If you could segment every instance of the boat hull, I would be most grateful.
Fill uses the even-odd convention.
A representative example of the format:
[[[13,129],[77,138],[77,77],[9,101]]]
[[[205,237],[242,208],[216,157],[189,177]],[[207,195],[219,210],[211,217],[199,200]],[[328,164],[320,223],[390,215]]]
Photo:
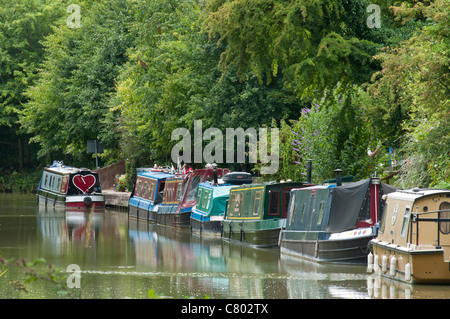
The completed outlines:
[[[132,218],[144,221],[151,222],[156,222],[156,212],[145,208],[132,205],[129,205],[128,208],[129,217]]]
[[[280,243],[280,253],[321,263],[363,264],[367,263],[368,248],[370,240],[374,239],[373,235],[355,237],[355,238],[311,239],[297,239],[294,232],[283,232]]]
[[[177,228],[186,228],[190,226],[190,210],[189,212],[173,213],[162,213],[158,212],[156,215],[156,220],[157,224],[162,225],[169,226]]]
[[[407,283],[416,284],[446,284],[450,283],[450,262],[445,260],[444,254],[444,250],[435,246],[421,247],[413,245],[409,245],[409,247],[403,247],[386,243],[376,239],[371,241],[374,264],[369,268],[382,276]],[[391,262],[394,255],[396,259],[395,262]],[[385,260],[383,266],[383,259]]]
[[[278,247],[278,243],[281,229],[284,227],[285,219],[250,220],[225,220],[223,224],[222,238],[226,241],[237,242],[257,247]]]
[[[220,236],[221,236],[222,232],[223,217],[220,218],[203,220],[204,219],[198,219],[191,216],[190,218],[190,222],[191,232],[193,233],[197,233],[201,235]]]
[[[105,203],[104,196],[100,194],[74,195],[55,194],[50,192],[38,191],[37,197],[39,205],[43,205],[49,207],[69,208],[72,210],[84,210],[94,208],[105,208]]]

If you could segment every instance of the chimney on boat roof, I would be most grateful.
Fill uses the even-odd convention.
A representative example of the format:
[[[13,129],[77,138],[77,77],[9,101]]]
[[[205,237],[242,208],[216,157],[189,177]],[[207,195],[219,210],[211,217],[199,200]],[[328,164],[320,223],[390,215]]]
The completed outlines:
[[[312,160],[310,159],[308,159],[307,168],[307,183],[311,183],[312,181]]]
[[[336,186],[341,186],[342,184],[342,179],[341,175],[342,171],[341,169],[337,169],[333,171],[336,173]]]

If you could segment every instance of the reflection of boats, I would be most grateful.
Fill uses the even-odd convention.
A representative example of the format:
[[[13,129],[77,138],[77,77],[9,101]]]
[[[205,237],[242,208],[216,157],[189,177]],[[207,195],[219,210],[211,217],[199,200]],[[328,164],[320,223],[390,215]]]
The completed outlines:
[[[174,176],[174,174],[170,174],[165,171],[149,169],[137,169],[137,175],[134,189],[130,197],[128,208],[129,214],[130,217],[150,221],[156,222],[156,213],[159,207],[162,203],[164,190],[166,185],[166,180]]]
[[[260,247],[264,247],[277,246],[279,237],[280,231],[285,225],[287,210],[291,189],[304,186],[304,183],[290,182],[284,183],[267,183],[247,185],[242,185],[230,190],[230,197],[223,225],[223,240],[236,241]]]
[[[225,184],[215,183],[201,183],[198,188],[196,205],[194,206],[190,217],[191,229],[194,232],[204,234],[216,235],[220,236],[222,229],[222,224],[230,192],[231,189],[239,185],[252,183],[252,178],[250,173],[240,172],[227,173],[223,178]]]
[[[423,283],[435,284],[437,283],[450,283],[450,190],[428,190],[415,189],[411,190],[394,192],[386,196],[386,208],[380,224],[380,229],[377,238],[371,241],[373,253],[368,260],[369,267],[382,275],[410,283]]]
[[[304,258],[319,262],[365,263],[367,259],[369,241],[375,237],[377,232],[376,226],[379,220],[379,213],[381,209],[381,196],[386,193],[394,191],[393,187],[380,182],[379,178],[372,178],[341,186],[314,186],[306,188],[291,190],[291,200],[285,228],[282,232],[280,247],[281,253]]]
[[[63,207],[67,207],[73,209],[85,209],[93,207],[99,208],[104,207],[104,198],[101,192],[99,179],[97,173],[93,172],[89,170],[76,168],[64,165],[58,162],[54,162],[51,166],[44,168],[42,177],[37,189],[38,203],[46,206]]]
[[[209,168],[205,169],[200,169],[189,172],[185,176],[180,186],[179,183],[179,179],[175,176],[174,186],[176,185],[178,191],[167,195],[173,199],[180,188],[179,201],[174,202],[171,204],[163,200],[163,205],[160,206],[156,214],[156,220],[158,224],[176,227],[188,227],[190,224],[190,217],[193,205],[195,205],[197,192],[199,184],[206,181],[214,179],[214,174],[217,174],[217,178],[221,178],[230,170],[218,168],[216,169]]]

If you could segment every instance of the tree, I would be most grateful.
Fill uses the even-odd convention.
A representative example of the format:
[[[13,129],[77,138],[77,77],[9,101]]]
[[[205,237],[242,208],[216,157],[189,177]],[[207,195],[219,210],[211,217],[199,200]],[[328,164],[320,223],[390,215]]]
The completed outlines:
[[[123,63],[127,60],[126,51],[131,43],[127,26],[131,12],[132,5],[127,0],[117,0],[113,1],[80,1],[81,26],[72,28],[67,24],[61,24],[54,29],[54,33],[47,37],[44,43],[45,49],[45,59],[35,85],[29,87],[26,93],[29,100],[21,116],[21,123],[26,132],[33,135],[31,141],[36,142],[40,145],[39,156],[48,160],[59,159],[67,159],[73,164],[89,166],[90,159],[86,151],[86,141],[90,139],[99,139],[103,130],[110,130],[102,125],[104,118],[110,107],[109,96],[115,89],[114,81]],[[108,140],[108,146],[116,148],[115,141]]]
[[[220,60],[220,65],[224,73],[235,67],[240,77],[244,78],[249,70],[262,81],[264,77],[268,83],[273,77],[282,74],[285,87],[291,89],[304,99],[323,95],[328,90],[333,90],[338,83],[343,90],[354,84],[360,84],[370,80],[370,75],[380,66],[371,59],[384,38],[377,31],[366,27],[366,6],[370,3],[358,0],[336,1],[325,0],[317,1],[243,0],[211,0],[207,6],[204,28],[212,36],[219,34],[219,42],[226,42],[227,47]]]
[[[402,168],[400,183],[402,187],[426,187],[450,181],[450,164],[449,153],[450,137],[449,133],[450,111],[449,101],[450,85],[449,70],[450,62],[449,21],[448,14],[450,5],[448,1],[438,0],[427,5],[419,4],[412,6],[405,4],[394,8],[396,15],[404,23],[420,19],[424,21],[416,33],[398,46],[389,48],[375,57],[382,63],[382,70],[374,74],[373,81],[368,88],[372,100],[365,109],[376,119],[377,115],[380,129],[386,129],[390,132],[394,131],[391,125],[396,122],[400,124],[402,132],[393,135],[402,142],[401,151],[406,159]],[[384,113],[383,117],[379,116]]]
[[[0,166],[21,168],[31,164],[31,152],[35,150],[27,146],[30,136],[21,131],[18,118],[23,109],[23,105],[27,102],[27,98],[22,94],[35,81],[40,63],[43,61],[44,51],[41,41],[52,32],[52,25],[59,23],[64,11],[64,7],[61,1],[29,0],[10,2],[12,1],[0,0],[0,125],[2,153],[5,154],[0,162]]]

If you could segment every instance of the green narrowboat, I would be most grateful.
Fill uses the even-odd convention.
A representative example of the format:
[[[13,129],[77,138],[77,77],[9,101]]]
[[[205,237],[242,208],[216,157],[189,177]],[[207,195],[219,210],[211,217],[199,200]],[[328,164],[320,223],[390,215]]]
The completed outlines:
[[[295,188],[299,188],[312,185],[299,182],[293,182],[277,183],[271,182],[267,183],[244,185],[239,186],[230,190],[230,196],[223,224],[222,236],[223,240],[228,241],[240,242],[246,244],[257,247],[269,247],[278,246],[279,235],[282,228],[284,228],[290,196],[290,191]]]
[[[243,184],[252,184],[252,178],[250,173],[242,172],[233,172],[226,174],[223,178],[223,183],[216,183],[206,182],[199,185],[196,204],[192,210],[190,219],[191,231],[194,233],[204,234],[216,236],[220,236],[222,232],[222,226],[225,212],[228,202],[231,189]]]

